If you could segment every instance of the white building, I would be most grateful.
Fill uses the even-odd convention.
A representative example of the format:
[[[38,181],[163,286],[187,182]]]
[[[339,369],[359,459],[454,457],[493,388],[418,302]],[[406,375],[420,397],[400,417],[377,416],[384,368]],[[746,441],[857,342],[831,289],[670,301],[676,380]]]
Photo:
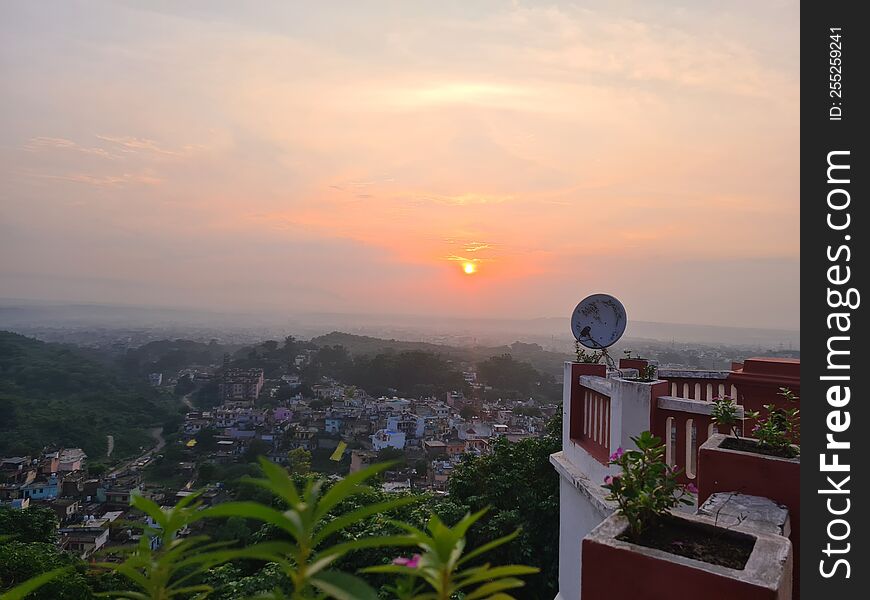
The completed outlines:
[[[69,472],[81,470],[87,456],[81,448],[69,448],[61,451],[59,457],[59,461],[58,470],[62,472]]]
[[[399,450],[403,450],[405,445],[406,437],[403,432],[393,431],[385,429],[381,429],[371,436],[374,451],[379,451],[388,448],[394,448]]]

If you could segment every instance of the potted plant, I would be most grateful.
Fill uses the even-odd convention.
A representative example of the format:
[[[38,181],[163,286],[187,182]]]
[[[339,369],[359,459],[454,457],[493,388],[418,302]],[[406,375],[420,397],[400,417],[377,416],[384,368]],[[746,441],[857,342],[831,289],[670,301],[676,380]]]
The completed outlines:
[[[581,593],[588,598],[662,598],[703,598],[713,600],[740,598],[790,598],[792,561],[790,544],[787,539],[770,534],[731,530],[717,526],[707,518],[671,513],[676,506],[693,504],[690,494],[695,491],[693,486],[683,486],[676,481],[678,473],[664,462],[664,446],[660,438],[646,432],[632,439],[637,450],[617,450],[611,457],[610,464],[621,468],[621,474],[606,478],[604,486],[609,492],[607,499],[616,505],[617,511],[587,535],[582,542]]]
[[[639,356],[632,356],[633,350],[627,349],[622,352],[625,354],[625,358],[620,358],[619,363],[619,369],[637,369],[639,372],[643,369],[647,367],[649,363],[648,359],[643,358]]]
[[[624,380],[645,383],[650,383],[658,381],[658,370],[656,365],[649,364],[644,361],[642,365],[637,370],[637,375],[624,377]],[[622,358],[620,361],[620,368],[625,368]]]
[[[582,347],[579,341],[575,339],[575,350],[576,362],[572,363],[572,377],[575,379],[582,375],[591,375],[605,377],[607,366],[599,363],[604,353],[599,352],[589,351]]]
[[[763,415],[758,411],[745,411],[745,417],[756,422],[751,430],[754,437],[741,437],[736,426],[737,418],[723,402],[733,403],[727,398],[720,400],[721,406],[714,407],[712,415],[715,424],[729,433],[712,435],[699,449],[697,483],[699,490],[699,505],[715,492],[738,492],[742,494],[766,497],[788,508],[792,525],[790,538],[794,546],[795,560],[799,559],[800,545],[800,448],[795,442],[799,440],[800,411],[788,405],[800,400],[789,388],[781,388],[779,394],[788,403],[784,406],[765,405]],[[794,587],[795,598],[800,597],[796,579]]]
[[[737,438],[740,438],[743,419],[739,417],[738,407],[735,401],[728,396],[721,397],[715,396],[712,399],[713,407],[710,414],[711,418],[719,433],[733,435]],[[737,427],[739,423],[741,427]]]

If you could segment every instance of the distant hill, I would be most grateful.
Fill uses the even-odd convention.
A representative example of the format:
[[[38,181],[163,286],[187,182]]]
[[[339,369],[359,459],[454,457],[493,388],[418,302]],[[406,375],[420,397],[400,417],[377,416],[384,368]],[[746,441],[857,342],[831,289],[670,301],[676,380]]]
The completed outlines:
[[[418,315],[330,313],[249,313],[94,304],[65,304],[23,299],[0,298],[0,328],[17,331],[48,340],[92,344],[110,332],[126,331],[141,342],[126,345],[132,347],[148,341],[182,337],[203,342],[215,337],[224,343],[250,344],[262,339],[279,338],[289,332],[300,338],[320,336],[336,330],[367,336],[413,340],[462,346],[493,346],[519,340],[557,349],[570,349],[573,340],[569,328],[569,310],[563,316],[524,319],[439,317]],[[800,332],[795,330],[636,321],[630,314],[624,341],[633,345],[644,340],[692,344],[725,345],[752,348],[780,348],[795,350],[800,348]],[[142,341],[139,335],[145,332],[152,334]]]
[[[405,341],[350,334],[336,331],[325,335],[312,338],[311,343],[318,346],[343,346],[353,355],[373,355],[388,352],[423,351],[441,355],[458,362],[477,363],[494,356],[510,353],[515,359],[529,363],[539,371],[561,377],[563,361],[571,359],[570,355],[546,350],[539,344],[515,342],[510,345],[496,346],[455,346],[425,342]]]
[[[138,448],[149,444],[148,428],[163,424],[174,415],[174,400],[162,396],[144,383],[125,376],[113,368],[93,360],[74,347],[44,342],[0,330],[0,456],[37,452],[47,445],[81,447],[93,458],[104,457],[107,449],[106,435],[114,435],[116,455],[122,456],[136,452]]]

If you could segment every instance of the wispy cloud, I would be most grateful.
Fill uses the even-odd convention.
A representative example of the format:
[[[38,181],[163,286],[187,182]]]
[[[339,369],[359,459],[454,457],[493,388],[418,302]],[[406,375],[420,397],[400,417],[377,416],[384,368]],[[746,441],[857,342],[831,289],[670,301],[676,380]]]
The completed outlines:
[[[144,185],[153,186],[163,183],[161,179],[152,175],[141,173],[125,173],[118,175],[98,175],[83,173],[71,173],[73,174],[51,175],[45,174],[37,175],[37,177],[54,180],[66,181],[103,188],[118,187],[123,187],[131,185]]]
[[[68,151],[105,158],[114,158],[105,148],[83,146],[69,139],[53,137],[33,137],[24,146],[24,150],[28,152],[63,151]]]

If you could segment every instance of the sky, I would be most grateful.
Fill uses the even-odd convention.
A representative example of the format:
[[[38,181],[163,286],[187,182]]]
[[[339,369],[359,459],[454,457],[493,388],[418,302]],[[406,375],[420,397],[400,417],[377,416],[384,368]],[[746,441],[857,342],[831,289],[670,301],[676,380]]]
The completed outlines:
[[[799,325],[799,10],[797,1],[429,2],[166,2],[2,3],[0,16],[0,297],[155,306],[296,313],[332,312],[514,318],[569,316],[576,302],[591,293],[608,292],[621,298],[632,320],[797,329]]]

